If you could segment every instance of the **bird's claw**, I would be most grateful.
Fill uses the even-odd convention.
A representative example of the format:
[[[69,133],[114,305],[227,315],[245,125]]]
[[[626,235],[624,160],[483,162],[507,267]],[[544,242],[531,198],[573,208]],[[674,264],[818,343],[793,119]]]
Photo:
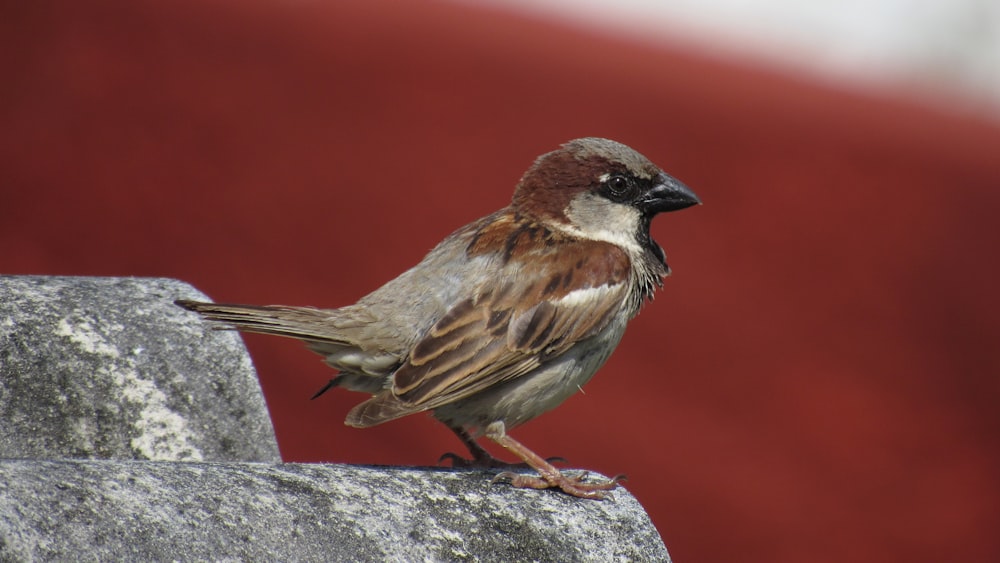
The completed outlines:
[[[449,460],[451,463],[452,467],[467,467],[471,462],[471,461],[456,454],[452,452],[446,452],[440,456],[437,462],[440,466],[444,461]]]
[[[504,461],[488,455],[476,457],[471,459],[463,457],[452,452],[446,452],[440,456],[437,463],[440,465],[449,460],[452,468],[472,469],[472,468],[495,469],[532,469],[527,463],[512,463]],[[557,456],[545,459],[550,463],[567,463],[567,459]]]
[[[540,476],[516,473],[507,471],[496,474],[490,484],[495,484],[501,481],[506,481],[516,488],[525,488],[538,489],[557,488],[565,493],[575,497],[599,500],[615,498],[608,491],[612,490],[617,487],[619,482],[625,480],[625,475],[617,475],[611,479],[592,482],[584,482],[590,473],[584,471],[576,475],[568,476],[560,472],[554,475]]]

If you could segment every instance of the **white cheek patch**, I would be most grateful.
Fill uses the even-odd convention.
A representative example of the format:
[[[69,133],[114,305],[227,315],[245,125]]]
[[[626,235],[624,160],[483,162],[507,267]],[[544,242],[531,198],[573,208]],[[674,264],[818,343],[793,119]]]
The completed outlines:
[[[584,238],[611,243],[633,252],[642,252],[636,239],[636,234],[639,230],[641,215],[638,210],[628,205],[616,203],[589,194],[573,201],[565,213],[572,223],[566,230]]]

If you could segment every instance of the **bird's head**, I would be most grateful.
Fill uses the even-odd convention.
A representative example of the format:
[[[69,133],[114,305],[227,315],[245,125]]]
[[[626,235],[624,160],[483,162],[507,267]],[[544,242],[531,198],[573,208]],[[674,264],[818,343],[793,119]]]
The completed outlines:
[[[610,242],[629,249],[652,244],[649,234],[650,221],[658,213],[680,210],[700,203],[699,198],[685,185],[667,174],[641,154],[623,144],[603,138],[584,138],[570,141],[557,150],[540,156],[523,176],[516,189],[512,203],[516,211],[584,238]]]

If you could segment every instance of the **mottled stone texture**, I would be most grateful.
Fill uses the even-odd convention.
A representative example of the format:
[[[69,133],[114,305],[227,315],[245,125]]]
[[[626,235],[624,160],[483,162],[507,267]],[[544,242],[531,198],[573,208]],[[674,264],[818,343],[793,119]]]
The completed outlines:
[[[172,304],[176,298],[205,299],[204,295],[187,284],[169,279],[72,277],[0,276],[0,458],[68,458],[194,461],[281,461],[276,441],[253,365],[237,333],[210,330],[200,318]]]
[[[92,560],[147,561],[197,560],[298,561],[670,561],[656,530],[635,499],[623,490],[615,491],[615,501],[588,501],[551,491],[517,490],[501,484],[492,485],[481,472],[332,465],[91,461],[70,460],[52,461],[7,460],[0,463],[0,560],[59,560],[82,553]]]
[[[611,501],[582,500],[554,491],[520,490],[492,482],[489,472],[436,469],[281,464],[271,424],[249,356],[236,333],[211,330],[199,317],[173,305],[175,298],[205,299],[204,295],[178,281],[161,279],[21,277],[0,276],[0,561],[59,560],[138,561],[201,560],[292,561],[670,561],[667,551],[648,516],[627,490],[617,489]]]

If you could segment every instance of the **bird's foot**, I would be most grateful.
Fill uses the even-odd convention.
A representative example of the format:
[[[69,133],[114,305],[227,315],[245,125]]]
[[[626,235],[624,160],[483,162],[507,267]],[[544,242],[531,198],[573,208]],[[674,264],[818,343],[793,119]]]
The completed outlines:
[[[587,472],[572,476],[568,476],[519,442],[507,435],[502,420],[489,424],[485,430],[485,435],[525,461],[525,464],[537,472],[537,476],[504,471],[496,476],[493,481],[508,480],[513,487],[538,489],[557,488],[574,497],[600,500],[610,497],[606,491],[616,488],[619,482],[625,479],[625,475],[619,475],[611,479],[594,482],[586,482]]]
[[[539,476],[516,473],[505,471],[494,477],[493,483],[504,480],[510,483],[512,487],[538,489],[557,488],[574,497],[601,500],[610,498],[607,492],[617,487],[619,482],[626,480],[625,475],[618,475],[610,479],[591,482],[585,482],[589,472],[584,471],[576,475],[569,476],[559,471],[552,473],[547,472]]]
[[[484,450],[483,452],[470,459],[451,452],[446,453],[441,455],[438,461],[439,465],[446,461],[450,461],[453,468],[470,469],[495,469],[516,470],[531,469],[531,466],[524,462],[518,463],[513,463],[495,458]],[[550,463],[567,463],[566,459],[557,456],[548,458],[545,460]]]

